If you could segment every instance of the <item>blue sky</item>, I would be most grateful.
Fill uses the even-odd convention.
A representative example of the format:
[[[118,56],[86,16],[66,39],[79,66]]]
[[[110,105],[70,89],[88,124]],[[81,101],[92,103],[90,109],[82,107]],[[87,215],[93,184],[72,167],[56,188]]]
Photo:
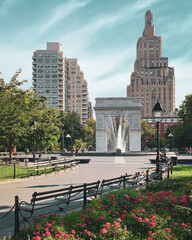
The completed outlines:
[[[178,107],[184,99],[185,95],[192,94],[192,0],[186,0],[182,1],[176,0],[69,0],[0,0],[0,68],[1,76],[7,81],[13,76],[17,69],[22,68],[22,73],[19,80],[27,79],[28,83],[24,85],[24,89],[32,86],[32,55],[34,50],[46,48],[46,42],[60,42],[65,56],[69,58],[78,58],[78,61],[88,83],[90,99],[94,106],[96,97],[126,97],[126,87],[130,81],[130,75],[133,70],[136,53],[136,47],[137,39],[142,36],[144,25],[145,13],[149,8],[153,14],[153,22],[156,28],[156,35],[163,37],[163,56],[169,58],[169,66],[175,67],[176,89],[176,107]]]

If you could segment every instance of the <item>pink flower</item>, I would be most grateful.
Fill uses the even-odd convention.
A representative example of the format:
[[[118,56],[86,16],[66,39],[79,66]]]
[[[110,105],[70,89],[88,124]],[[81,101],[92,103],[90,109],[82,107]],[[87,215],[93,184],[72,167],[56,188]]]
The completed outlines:
[[[118,232],[118,230],[115,230],[116,235]]]
[[[140,216],[137,220],[138,222],[142,222],[142,218]]]
[[[148,237],[147,240],[152,240],[152,238],[150,237]]]
[[[99,220],[105,221],[105,217],[103,216],[99,218],[101,219]]]
[[[121,220],[122,219],[126,218],[126,215],[124,214],[121,216]]]
[[[164,229],[168,232],[170,232],[170,229],[168,228]]]
[[[156,223],[155,221],[151,221],[150,226],[151,227],[155,227]]]
[[[76,233],[75,230],[72,230],[71,233],[74,234]]]
[[[34,237],[33,236],[32,240],[40,240],[42,239],[38,236]]]
[[[107,232],[106,228],[104,228],[99,232],[103,235],[107,233]]]
[[[183,223],[181,226],[184,228],[185,227],[187,227],[187,225]]]
[[[172,236],[173,237],[177,236],[173,233]]]
[[[111,194],[109,197],[109,199],[114,199],[114,197],[115,199],[114,194]]]
[[[152,233],[152,231],[149,231],[148,233],[149,237]]]

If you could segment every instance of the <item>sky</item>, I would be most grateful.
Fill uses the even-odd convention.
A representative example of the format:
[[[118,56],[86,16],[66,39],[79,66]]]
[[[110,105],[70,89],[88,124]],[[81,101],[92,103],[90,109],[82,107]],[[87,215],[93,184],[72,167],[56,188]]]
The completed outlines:
[[[1,76],[7,83],[18,69],[22,67],[22,73],[19,77],[19,80],[29,80],[23,86],[24,90],[32,87],[32,57],[33,51],[46,49],[46,42],[61,42],[64,56],[68,58],[77,58],[81,69],[88,83],[89,98],[94,107],[96,97],[126,97],[126,88],[130,81],[130,75],[134,68],[134,62],[136,58],[136,45],[138,38],[142,36],[145,23],[145,14],[147,10],[151,10],[153,14],[153,20],[156,30],[156,36],[161,36],[163,40],[163,57],[168,57],[169,61],[169,66],[175,68],[176,107],[179,107],[186,95],[192,93],[192,0],[186,0],[183,1],[175,0],[70,0],[0,0],[0,68]]]

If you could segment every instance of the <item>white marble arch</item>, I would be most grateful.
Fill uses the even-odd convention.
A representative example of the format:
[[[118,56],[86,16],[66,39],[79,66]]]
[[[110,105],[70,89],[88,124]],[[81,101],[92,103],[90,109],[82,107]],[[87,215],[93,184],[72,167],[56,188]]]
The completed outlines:
[[[105,152],[108,150],[107,147],[107,122],[110,121],[111,117],[123,117],[126,122],[128,123],[129,127],[129,151],[141,151],[141,110],[142,106],[140,98],[131,98],[122,97],[120,98],[96,98],[96,103],[94,108],[96,117],[96,151],[101,152]]]

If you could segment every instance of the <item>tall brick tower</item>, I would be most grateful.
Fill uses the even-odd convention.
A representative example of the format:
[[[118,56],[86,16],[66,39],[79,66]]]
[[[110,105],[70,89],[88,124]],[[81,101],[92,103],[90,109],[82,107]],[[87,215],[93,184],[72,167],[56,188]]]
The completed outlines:
[[[143,32],[143,36],[138,39],[137,44],[137,49],[136,60],[134,66],[134,72],[132,72],[130,79],[130,84],[127,88],[127,97],[140,97],[143,107],[142,114],[143,118],[148,118],[152,117],[152,110],[157,100],[159,100],[165,113],[164,116],[169,117],[173,116],[175,111],[175,85],[174,68],[168,66],[168,58],[162,56],[162,38],[155,35],[155,27],[153,23],[153,16],[150,10],[147,10],[145,17],[145,27]]]

